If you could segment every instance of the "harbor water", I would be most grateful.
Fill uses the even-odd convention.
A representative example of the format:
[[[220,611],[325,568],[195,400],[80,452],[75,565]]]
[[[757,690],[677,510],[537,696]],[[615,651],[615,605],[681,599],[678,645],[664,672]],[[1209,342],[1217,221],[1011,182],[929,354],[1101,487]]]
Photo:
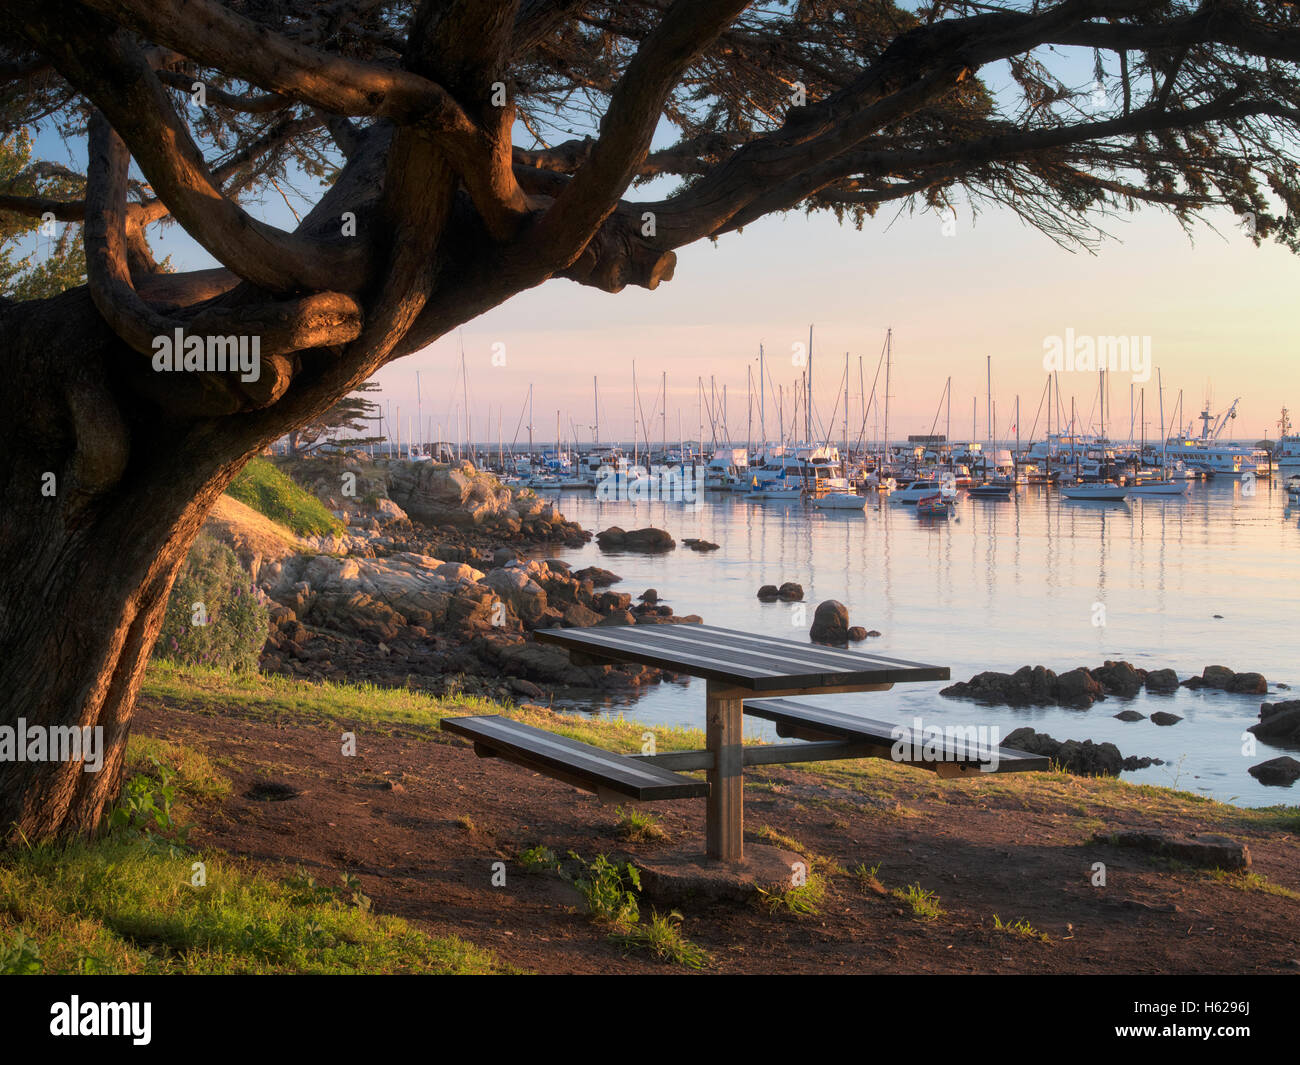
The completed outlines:
[[[1123,659],[1142,669],[1174,668],[1183,680],[1213,664],[1265,674],[1270,693],[1263,697],[1183,688],[1169,696],[1143,692],[1131,700],[1110,696],[1088,709],[987,707],[938,695],[943,683],[899,685],[887,692],[820,697],[816,701],[892,722],[996,726],[1001,737],[1026,724],[1059,740],[1112,741],[1124,755],[1160,757],[1166,764],[1124,774],[1125,780],[1174,787],[1248,807],[1300,802],[1300,785],[1265,787],[1248,774],[1248,767],[1288,752],[1261,742],[1249,752],[1245,729],[1257,721],[1260,702],[1300,697],[1296,650],[1300,629],[1296,595],[1300,508],[1291,509],[1280,480],[1252,485],[1224,478],[1193,484],[1187,497],[1149,497],[1114,503],[1068,501],[1040,487],[1022,488],[1011,501],[960,499],[950,521],[920,519],[913,508],[872,498],[864,511],[817,510],[798,500],[750,502],[735,494],[707,493],[702,503],[598,501],[591,492],[548,493],[567,517],[590,529],[661,527],[678,539],[677,550],[657,555],[602,551],[596,544],[546,553],[577,566],[600,565],[624,578],[615,589],[636,595],[651,587],[680,615],[700,614],[706,623],[806,642],[813,611],[820,600],[837,599],[848,607],[851,623],[882,634],[855,646],[867,652],[950,667],[954,682],[988,669],[1010,673],[1025,664],[1065,670]],[[661,724],[703,727],[704,683],[696,680],[656,685],[623,699],[573,704],[573,709]],[[801,583],[805,604],[761,603],[755,596],[760,585]],[[1114,718],[1123,709],[1170,712],[1184,719],[1169,727]],[[702,554],[680,545],[689,536],[716,542],[720,549]],[[767,724],[746,720],[747,732],[773,740]]]

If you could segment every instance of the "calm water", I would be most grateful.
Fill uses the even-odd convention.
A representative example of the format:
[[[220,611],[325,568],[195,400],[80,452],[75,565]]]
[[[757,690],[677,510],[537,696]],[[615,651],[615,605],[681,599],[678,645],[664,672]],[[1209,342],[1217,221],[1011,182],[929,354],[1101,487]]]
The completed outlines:
[[[1231,479],[1193,485],[1187,498],[1079,504],[1031,487],[1009,503],[961,498],[950,521],[921,521],[911,508],[872,501],[863,512],[818,511],[797,502],[747,503],[727,494],[710,493],[700,507],[669,503],[598,503],[590,492],[563,493],[559,509],[587,528],[659,526],[678,538],[699,537],[718,543],[721,550],[702,554],[681,548],[660,557],[601,551],[595,544],[556,553],[576,566],[600,564],[625,578],[617,588],[635,595],[651,586],[680,614],[700,613],[706,623],[806,641],[812,611],[820,600],[836,598],[848,606],[851,622],[884,634],[859,646],[866,651],[949,666],[956,681],[986,669],[1010,672],[1027,663],[1064,671],[1122,658],[1147,669],[1173,667],[1182,679],[1212,664],[1262,672],[1270,682],[1270,700],[1300,697],[1300,673],[1295,654],[1300,628],[1295,597],[1300,551],[1300,509],[1290,510],[1280,483],[1260,482],[1253,496]],[[1255,756],[1242,755],[1242,732],[1257,720],[1260,697],[1181,689],[1175,696],[1140,695],[1130,702],[1111,697],[1088,710],[987,708],[938,696],[942,683],[901,685],[888,692],[821,697],[825,705],[853,705],[876,719],[997,725],[1003,736],[1023,724],[1063,739],[1112,740],[1125,755],[1161,757],[1169,764],[1123,775],[1128,780],[1181,787],[1247,806],[1300,802],[1300,787],[1264,787],[1246,772],[1249,766],[1287,752],[1260,743]],[[703,725],[703,681],[660,685],[630,700],[580,704],[580,708],[658,724]],[[789,604],[762,604],[754,597],[759,585],[796,581],[805,587],[806,617],[800,619]],[[1162,708],[1185,718],[1172,727],[1120,722],[1111,715],[1130,706],[1145,715]],[[762,722],[746,722],[754,735],[776,738]],[[1277,691],[1279,681],[1298,690]]]

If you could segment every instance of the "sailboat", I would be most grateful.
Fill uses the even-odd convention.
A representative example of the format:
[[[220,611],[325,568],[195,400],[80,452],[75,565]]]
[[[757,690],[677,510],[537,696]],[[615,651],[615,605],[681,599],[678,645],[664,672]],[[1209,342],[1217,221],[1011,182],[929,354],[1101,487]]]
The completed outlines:
[[[993,479],[989,478],[988,459],[986,456],[984,464],[984,479],[981,484],[968,486],[967,493],[970,497],[978,499],[988,499],[1009,500],[1016,487],[1015,480]],[[991,399],[991,356],[988,356],[986,365],[987,381],[987,402],[989,406],[990,417],[989,436],[992,444],[994,417]]]
[[[1158,384],[1160,396],[1162,448],[1161,449],[1161,476],[1159,480],[1144,482],[1139,481],[1129,486],[1128,495],[1147,496],[1186,496],[1189,486],[1187,479],[1175,480],[1169,478],[1167,470],[1167,435],[1164,430],[1163,413],[1163,390],[1160,384],[1160,372],[1158,369]]]

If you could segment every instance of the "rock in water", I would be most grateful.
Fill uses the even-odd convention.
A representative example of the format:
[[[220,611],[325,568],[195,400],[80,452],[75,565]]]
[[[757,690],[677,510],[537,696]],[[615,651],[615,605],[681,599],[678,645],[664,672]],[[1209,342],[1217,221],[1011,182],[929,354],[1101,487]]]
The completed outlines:
[[[773,601],[779,598],[779,589],[774,585],[768,585],[761,586],[756,595],[760,600],[769,601]]]
[[[811,642],[829,645],[845,645],[848,641],[849,619],[847,608],[840,601],[829,600],[821,602],[816,609],[810,632]]]
[[[1209,687],[1222,690],[1228,690],[1235,676],[1234,671],[1225,667],[1216,665],[1206,667],[1203,671],[1201,678],[1203,684]]]
[[[1236,673],[1230,683],[1228,690],[1235,693],[1252,694],[1267,694],[1267,682],[1264,676],[1256,672]]]
[[[778,590],[778,595],[781,600],[789,602],[800,601],[804,598],[804,590],[800,584],[793,582],[784,582]]]
[[[1091,675],[1102,687],[1106,693],[1126,697],[1132,697],[1142,689],[1145,678],[1145,673],[1136,669],[1126,661],[1115,662],[1107,661],[1099,668],[1091,670]]]
[[[1300,761],[1288,756],[1281,756],[1248,768],[1248,772],[1262,783],[1266,785],[1277,786],[1288,786],[1300,777]]]
[[[1162,726],[1170,726],[1175,724],[1179,721],[1184,720],[1181,716],[1162,711],[1157,711],[1151,715],[1151,720],[1154,724]]]
[[[1166,668],[1147,672],[1145,684],[1147,690],[1152,692],[1167,693],[1176,691],[1179,685],[1179,680],[1175,670]]]
[[[848,629],[847,636],[848,640],[855,642],[860,642],[866,639],[868,634],[866,629],[861,626],[854,626]]]
[[[1117,719],[1127,722],[1131,722],[1146,719],[1144,715],[1136,711],[1131,710],[1125,710],[1113,715]]]
[[[601,549],[609,549],[646,552],[650,553],[666,551],[675,548],[677,542],[664,530],[651,527],[629,531],[616,526],[597,534],[596,539]]]
[[[1276,741],[1300,742],[1300,700],[1289,700],[1276,703],[1261,703],[1259,723],[1249,727],[1248,731],[1261,738]]]

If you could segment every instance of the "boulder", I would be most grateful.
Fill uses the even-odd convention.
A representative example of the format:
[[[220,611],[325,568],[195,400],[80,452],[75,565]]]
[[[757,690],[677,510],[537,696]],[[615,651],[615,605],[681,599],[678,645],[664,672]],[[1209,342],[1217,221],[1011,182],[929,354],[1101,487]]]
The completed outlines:
[[[1130,663],[1123,661],[1116,662],[1106,661],[1103,666],[1090,671],[1092,676],[1101,686],[1106,693],[1125,697],[1132,697],[1142,689],[1146,673],[1135,669]]]
[[[1015,730],[1002,740],[1002,746],[1048,757],[1067,771],[1079,775],[1103,775],[1116,776],[1125,766],[1125,759],[1114,744],[1071,740],[1061,742],[1044,733],[1039,733],[1028,727],[1023,727]]]
[[[764,601],[776,601],[779,597],[779,590],[777,586],[768,584],[761,587],[757,593],[757,598]]]
[[[630,531],[614,526],[597,534],[596,539],[599,546],[606,550],[622,550],[652,553],[666,551],[675,548],[676,542],[665,530],[649,527]]]
[[[1134,710],[1125,710],[1113,715],[1117,719],[1127,722],[1130,722],[1147,719],[1145,715]]]
[[[1098,842],[1130,847],[1167,857],[1189,864],[1203,867],[1236,870],[1248,868],[1251,863],[1250,851],[1245,844],[1222,836],[1210,834],[1198,834],[1182,837],[1166,833],[1149,831],[1126,831],[1113,834],[1098,833],[1094,838]]]
[[[657,589],[650,588],[645,590],[642,594],[637,597],[639,601],[650,604],[654,604],[658,602],[658,598]]]
[[[607,570],[592,566],[577,571],[571,574],[578,581],[591,581],[596,588],[605,587],[621,582],[621,577]]]
[[[1268,687],[1266,677],[1256,672],[1235,673],[1230,682],[1227,690],[1234,693],[1267,695]]]
[[[504,647],[499,654],[503,672],[512,676],[521,676],[530,680],[555,683],[574,680],[574,668],[567,653],[560,648],[529,642]]]
[[[695,538],[687,538],[683,540],[683,544],[692,550],[703,552],[713,551],[719,549],[719,545],[706,540]]]
[[[1289,756],[1280,756],[1249,768],[1248,772],[1263,784],[1271,786],[1288,786],[1300,777],[1300,762]]]
[[[524,569],[513,567],[504,567],[491,570],[483,579],[482,583],[498,594],[517,616],[526,622],[539,621],[548,604],[546,592]]]
[[[1150,720],[1155,724],[1161,726],[1171,726],[1184,719],[1181,716],[1162,711],[1158,711],[1150,715]]]
[[[793,582],[785,582],[778,588],[778,596],[782,601],[791,602],[801,601],[804,596],[804,590],[800,584]]]
[[[847,609],[840,601],[828,600],[820,603],[816,609],[810,632],[810,638],[812,642],[830,645],[842,645],[848,642],[849,617]]]
[[[867,638],[867,630],[861,626],[853,626],[848,629],[847,636],[848,640],[852,642],[860,642]]]
[[[1235,676],[1234,671],[1225,667],[1216,665],[1206,667],[1203,671],[1201,678],[1204,685],[1215,689],[1228,690]]]
[[[1095,680],[1087,669],[1081,667],[1060,674],[1057,679],[1057,700],[1061,705],[1085,710],[1095,702],[1105,698],[1105,693],[1101,685]]]
[[[565,627],[590,627],[598,624],[603,620],[602,615],[579,604],[571,604],[563,613],[562,623]]]
[[[1148,691],[1162,693],[1168,693],[1176,691],[1179,686],[1179,680],[1177,674],[1173,669],[1166,668],[1148,672],[1145,681],[1145,686]]]
[[[1263,739],[1294,745],[1300,745],[1300,700],[1289,700],[1273,704],[1267,702],[1261,705],[1260,722],[1249,727],[1248,731]]]

